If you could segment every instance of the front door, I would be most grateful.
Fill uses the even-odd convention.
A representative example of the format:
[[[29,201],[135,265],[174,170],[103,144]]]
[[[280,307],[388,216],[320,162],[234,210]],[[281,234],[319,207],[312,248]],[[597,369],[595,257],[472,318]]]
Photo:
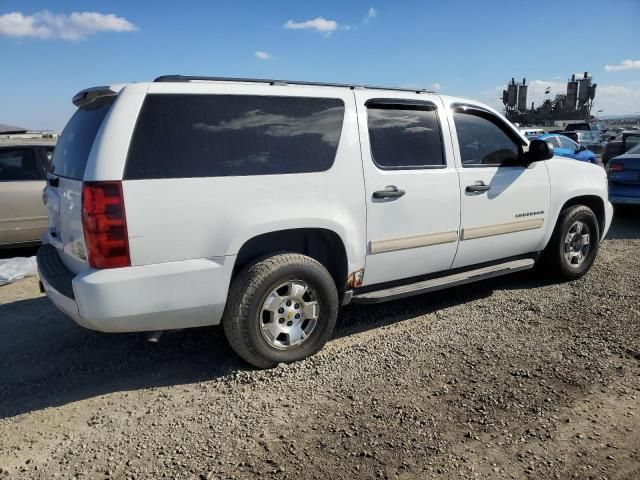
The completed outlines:
[[[544,162],[537,162],[527,166],[522,165],[523,142],[510,125],[493,113],[477,107],[453,105],[450,119],[455,132],[461,194],[461,229],[460,242],[453,267],[457,268],[534,252],[541,248],[549,217],[550,190],[548,172]]]
[[[372,90],[355,90],[365,183],[367,213],[367,253],[363,286],[413,277],[449,269],[455,256],[459,233],[460,201],[458,175],[454,165],[452,148],[443,109],[443,104],[438,96],[420,93],[379,93]]]

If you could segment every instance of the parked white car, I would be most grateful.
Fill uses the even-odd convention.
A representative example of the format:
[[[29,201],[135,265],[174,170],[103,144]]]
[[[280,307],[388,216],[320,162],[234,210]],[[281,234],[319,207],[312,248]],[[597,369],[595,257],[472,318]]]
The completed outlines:
[[[171,76],[151,82],[88,89],[73,97],[78,108],[59,139],[44,196],[49,213],[49,230],[38,256],[40,280],[50,300],[82,326],[106,332],[154,331],[222,324],[231,346],[243,359],[262,369],[315,354],[331,336],[340,304],[382,302],[531,268],[540,258],[565,280],[579,278],[590,268],[612,218],[604,170],[594,165],[553,158],[553,147],[540,140],[530,142],[495,110],[476,102],[422,91],[274,81]]]

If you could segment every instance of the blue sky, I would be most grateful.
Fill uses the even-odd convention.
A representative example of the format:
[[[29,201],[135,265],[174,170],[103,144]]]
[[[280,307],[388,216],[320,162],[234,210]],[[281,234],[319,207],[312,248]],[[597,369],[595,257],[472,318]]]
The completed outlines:
[[[474,98],[499,107],[498,97],[504,84],[513,76],[531,81],[529,102],[542,96],[545,86],[552,86],[552,93],[564,93],[564,83],[571,74],[588,70],[599,85],[595,106],[608,114],[640,112],[640,0],[487,1],[465,0],[431,1],[244,1],[75,1],[53,2],[0,0],[0,122],[32,128],[61,129],[73,111],[72,94],[89,86],[151,79],[158,75],[170,73],[258,77],[430,87],[443,93]]]

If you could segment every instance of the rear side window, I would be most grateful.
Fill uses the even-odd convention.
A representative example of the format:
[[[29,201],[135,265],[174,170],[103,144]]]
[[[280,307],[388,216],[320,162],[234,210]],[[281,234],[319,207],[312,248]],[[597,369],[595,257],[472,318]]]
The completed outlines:
[[[557,139],[560,144],[561,149],[562,148],[569,149],[573,149],[573,150],[577,149],[577,145],[573,141],[568,138],[564,137],[558,137]]]
[[[19,149],[0,149],[0,182],[11,181],[39,180],[43,177],[38,170],[33,150],[25,148]]]
[[[77,110],[64,129],[56,145],[53,155],[51,172],[56,175],[73,179],[83,179],[87,161],[97,133],[106,115],[114,101],[114,97],[110,97],[95,102]]]
[[[153,94],[146,96],[134,133],[125,168],[125,179],[179,178],[260,175],[317,172],[329,169],[334,161],[341,133],[344,114],[344,103],[339,99],[321,98],[231,95]]]
[[[45,147],[44,150],[45,159],[46,165],[46,169],[47,171],[51,171],[52,165],[52,160],[54,149],[54,147]]]
[[[372,103],[367,105],[368,121],[368,128],[373,161],[380,169],[409,169],[444,166],[445,162],[443,152],[441,133],[435,106],[425,105],[401,105]]]

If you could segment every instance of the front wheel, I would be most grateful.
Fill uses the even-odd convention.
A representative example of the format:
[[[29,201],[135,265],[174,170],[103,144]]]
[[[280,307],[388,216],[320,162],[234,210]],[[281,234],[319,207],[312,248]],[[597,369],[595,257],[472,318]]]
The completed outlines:
[[[335,284],[330,274],[319,262],[300,254],[279,254],[261,260],[246,267],[232,282],[223,319],[223,327],[229,343],[236,353],[250,364],[259,368],[270,368],[282,363],[289,363],[309,357],[321,349],[331,336],[336,322],[338,310],[338,296]]]
[[[599,246],[600,232],[597,218],[591,209],[583,205],[569,206],[561,212],[553,234],[545,251],[543,259],[547,266],[560,277],[567,280],[573,280],[582,277],[591,267],[595,260]]]

